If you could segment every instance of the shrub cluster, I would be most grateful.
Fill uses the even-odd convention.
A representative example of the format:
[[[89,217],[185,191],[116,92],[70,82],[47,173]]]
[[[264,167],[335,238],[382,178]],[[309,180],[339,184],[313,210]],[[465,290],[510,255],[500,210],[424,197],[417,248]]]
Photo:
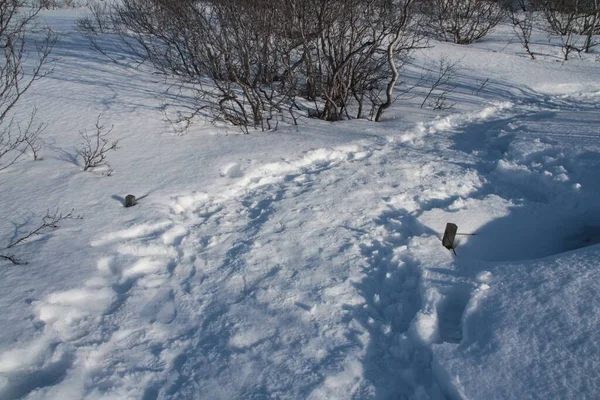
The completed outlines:
[[[419,45],[420,38],[412,28],[413,0],[124,0],[118,3],[93,6],[91,15],[79,21],[80,30],[100,48],[95,39],[99,33],[110,32],[118,36],[129,52],[162,72],[199,86],[206,77],[212,84],[200,89],[198,98],[208,100],[203,104],[220,118],[239,126],[270,130],[282,114],[293,116],[294,110],[305,110],[308,115],[330,121],[346,118],[362,118],[367,116],[379,121],[383,112],[393,101],[393,91],[404,58]]]

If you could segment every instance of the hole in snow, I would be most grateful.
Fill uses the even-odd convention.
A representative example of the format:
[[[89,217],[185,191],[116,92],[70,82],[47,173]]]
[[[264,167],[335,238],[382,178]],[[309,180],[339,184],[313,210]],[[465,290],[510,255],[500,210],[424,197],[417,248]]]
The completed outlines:
[[[440,338],[443,342],[454,343],[459,343],[462,339],[462,317],[470,298],[469,288],[465,287],[465,288],[458,288],[444,295],[444,298],[437,308],[438,320],[438,325]]]
[[[536,259],[578,249],[600,243],[600,210],[572,215],[573,210],[563,211],[555,207],[549,207],[532,209],[528,207],[513,209],[510,215],[492,221],[477,230],[477,235],[460,237],[457,249],[458,255],[488,261],[511,261]]]

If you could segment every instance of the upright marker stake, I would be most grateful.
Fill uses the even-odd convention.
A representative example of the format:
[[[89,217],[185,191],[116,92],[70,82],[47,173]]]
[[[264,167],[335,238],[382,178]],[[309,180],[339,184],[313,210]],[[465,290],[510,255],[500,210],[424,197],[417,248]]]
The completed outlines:
[[[136,203],[136,199],[134,195],[127,195],[125,198],[125,207],[131,207],[135,205]]]
[[[457,225],[453,223],[447,223],[442,241],[443,246],[449,250],[452,250],[455,255],[456,255],[456,253],[454,247],[454,243],[457,232]]]

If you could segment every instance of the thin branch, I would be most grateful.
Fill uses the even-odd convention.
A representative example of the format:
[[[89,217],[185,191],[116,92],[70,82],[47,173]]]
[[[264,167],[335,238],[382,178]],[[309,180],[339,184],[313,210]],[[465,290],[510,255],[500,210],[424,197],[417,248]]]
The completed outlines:
[[[444,109],[445,107],[446,94],[450,93],[450,88],[446,86],[450,80],[454,78],[460,65],[460,61],[457,61],[450,63],[447,56],[443,55],[439,60],[439,65],[436,78],[432,83],[427,94],[419,107],[422,109],[434,92],[442,87],[444,87],[433,102],[430,103],[433,109]]]
[[[0,260],[5,260],[9,261],[14,265],[24,265],[28,263],[26,262],[25,262],[15,256],[16,255],[10,254],[0,254]]]

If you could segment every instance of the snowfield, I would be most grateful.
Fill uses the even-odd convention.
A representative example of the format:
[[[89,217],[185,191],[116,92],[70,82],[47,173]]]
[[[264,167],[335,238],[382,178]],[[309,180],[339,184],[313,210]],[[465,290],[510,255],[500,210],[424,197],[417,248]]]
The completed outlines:
[[[419,67],[435,62],[442,54],[460,62],[461,69],[450,99],[456,106],[443,112],[418,108],[423,97],[398,101],[381,122],[355,121],[331,123],[301,118],[300,125],[243,135],[235,128],[199,120],[181,136],[160,113],[168,84],[156,75],[114,64],[92,51],[73,26],[80,11],[66,10],[43,13],[54,30],[61,33],[53,74],[37,83],[19,106],[19,115],[26,116],[36,104],[39,118],[47,123],[41,162],[26,159],[0,173],[0,248],[34,227],[48,208],[74,212],[83,219],[62,221],[59,228],[13,249],[28,265],[0,264],[0,399],[430,399],[593,399],[600,390],[600,68],[597,54],[557,63],[559,50],[540,32],[535,42],[547,55],[529,61],[505,25],[477,44],[465,47],[444,43],[418,53],[405,79],[418,79]],[[75,157],[82,129],[92,130],[99,113],[121,147],[107,156],[115,173],[83,172]],[[446,222],[455,222],[462,234],[455,256],[440,244]],[[127,193],[142,197],[134,208],[122,207]]]

